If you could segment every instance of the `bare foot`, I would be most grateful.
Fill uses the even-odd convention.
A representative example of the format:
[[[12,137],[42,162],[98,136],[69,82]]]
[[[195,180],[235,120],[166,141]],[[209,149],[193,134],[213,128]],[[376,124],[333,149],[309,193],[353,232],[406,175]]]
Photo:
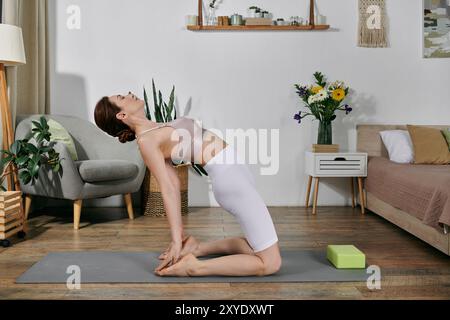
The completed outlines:
[[[196,255],[195,254],[199,247],[200,243],[196,238],[191,235],[186,239],[186,240],[182,249],[181,254],[183,256],[188,254],[191,253],[196,257]]]
[[[190,253],[192,253],[195,257],[197,256],[195,253],[197,250],[199,246],[200,242],[195,239],[192,235],[189,235],[183,243],[183,247],[181,251],[180,256],[182,257]],[[159,256],[160,261],[165,259],[167,254],[165,253],[164,253]]]
[[[169,267],[163,269],[159,271],[155,271],[155,274],[162,276],[172,276],[187,277],[192,276],[194,271],[198,268],[199,264],[199,260],[191,253],[189,253],[183,257],[175,264]]]

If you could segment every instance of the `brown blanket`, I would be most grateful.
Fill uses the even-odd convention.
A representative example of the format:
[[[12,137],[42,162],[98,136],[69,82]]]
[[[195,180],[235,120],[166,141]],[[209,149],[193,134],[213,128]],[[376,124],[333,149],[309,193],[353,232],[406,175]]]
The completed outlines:
[[[421,220],[426,224],[443,231],[443,224],[450,225],[450,165],[427,165],[397,164],[386,158],[378,157],[369,158],[368,171],[368,177],[366,181],[366,190],[371,193],[383,201],[399,209],[412,215]]]

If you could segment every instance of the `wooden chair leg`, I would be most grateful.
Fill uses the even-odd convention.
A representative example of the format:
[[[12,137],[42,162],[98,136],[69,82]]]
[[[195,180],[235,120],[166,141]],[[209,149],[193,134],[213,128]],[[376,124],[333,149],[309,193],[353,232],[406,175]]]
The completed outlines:
[[[363,191],[363,181],[362,177],[358,177],[358,182],[359,194],[361,206],[361,213],[364,214],[365,214],[365,201]]]
[[[313,212],[311,212],[315,215],[317,212],[317,203],[319,187],[319,178],[315,178],[314,196],[313,208]]]
[[[355,198],[354,183],[354,179],[353,177],[349,178],[351,179],[351,188],[352,204],[352,208],[355,208],[356,204]]]
[[[305,207],[308,208],[309,206],[310,200],[310,196],[312,183],[313,177],[311,176],[309,176],[308,181],[306,197],[305,203]]]
[[[28,219],[29,214],[32,201],[32,199],[30,195],[26,195],[25,197],[25,201],[24,216],[24,220],[27,221]]]
[[[134,218],[134,213],[133,209],[132,202],[131,194],[125,194],[124,197],[125,202],[127,210],[128,215],[130,220],[133,220]]]
[[[75,230],[78,230],[79,228],[81,214],[82,204],[82,200],[75,200],[73,205],[74,215],[74,224],[73,226]]]

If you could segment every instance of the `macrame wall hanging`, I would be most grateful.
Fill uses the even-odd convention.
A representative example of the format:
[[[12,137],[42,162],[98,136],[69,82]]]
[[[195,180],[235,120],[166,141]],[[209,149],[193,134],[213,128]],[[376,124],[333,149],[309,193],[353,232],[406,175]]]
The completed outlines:
[[[387,47],[387,18],[386,13],[385,0],[359,0],[359,19],[358,42],[358,46],[375,48],[380,47]]]

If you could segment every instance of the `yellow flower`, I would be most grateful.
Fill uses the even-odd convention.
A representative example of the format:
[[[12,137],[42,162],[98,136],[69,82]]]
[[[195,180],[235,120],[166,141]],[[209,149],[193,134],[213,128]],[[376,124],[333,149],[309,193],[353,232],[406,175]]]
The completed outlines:
[[[334,90],[333,90],[332,94],[332,98],[336,101],[342,101],[345,97],[345,91],[343,89],[339,88]]]
[[[314,94],[316,94],[322,90],[323,90],[323,87],[319,86],[314,86],[311,88],[311,92]]]

